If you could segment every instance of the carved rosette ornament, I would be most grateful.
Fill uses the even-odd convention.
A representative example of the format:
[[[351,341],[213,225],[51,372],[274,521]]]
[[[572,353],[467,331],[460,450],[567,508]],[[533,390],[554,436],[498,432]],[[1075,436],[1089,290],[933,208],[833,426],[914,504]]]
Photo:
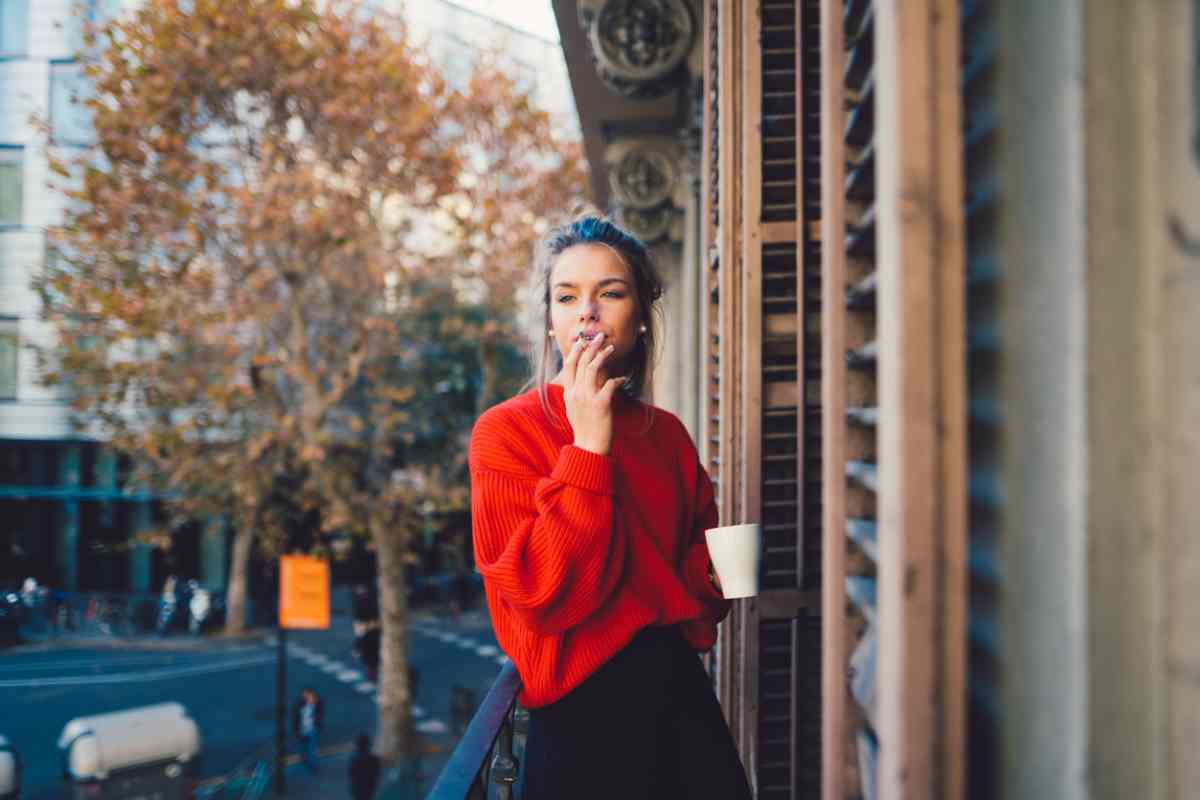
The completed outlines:
[[[679,181],[679,165],[676,156],[665,147],[651,143],[626,143],[618,158],[609,166],[609,181],[613,199],[622,222],[633,233],[649,244],[669,235],[675,216],[673,201]]]
[[[695,39],[696,27],[686,0],[581,0],[579,7],[580,23],[586,32],[598,76],[608,86],[621,95],[638,99],[658,97],[677,86]]]
[[[610,169],[610,188],[622,207],[646,210],[662,204],[671,197],[678,179],[678,166],[671,154],[652,146],[640,146],[629,149]]]
[[[621,208],[618,213],[618,219],[622,226],[646,244],[654,244],[668,236],[675,220],[675,210],[671,205],[665,204],[656,208],[644,210],[629,208]]]

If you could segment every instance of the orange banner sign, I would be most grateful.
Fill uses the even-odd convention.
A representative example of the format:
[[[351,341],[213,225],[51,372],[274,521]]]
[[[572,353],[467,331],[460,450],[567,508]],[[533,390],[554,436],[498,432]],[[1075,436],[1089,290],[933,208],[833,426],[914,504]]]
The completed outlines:
[[[284,629],[328,629],[330,625],[330,578],[328,562],[314,557],[297,555],[289,555],[280,557],[280,581],[279,624]]]

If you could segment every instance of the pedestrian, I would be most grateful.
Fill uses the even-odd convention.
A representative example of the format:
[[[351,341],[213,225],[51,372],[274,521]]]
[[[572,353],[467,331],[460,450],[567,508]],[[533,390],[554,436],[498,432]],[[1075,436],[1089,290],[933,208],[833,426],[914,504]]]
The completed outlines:
[[[379,621],[379,610],[377,597],[372,587],[367,584],[358,584],[354,589],[352,603],[352,617],[356,635],[360,632],[358,626],[366,626]]]
[[[301,757],[307,768],[314,774],[320,772],[317,753],[319,734],[323,727],[324,713],[323,701],[312,687],[304,687],[293,710],[293,731],[300,741]]]
[[[381,770],[381,759],[370,750],[371,745],[369,737],[364,733],[360,733],[355,740],[355,751],[349,763],[348,773],[351,795],[354,800],[370,800],[374,797],[379,781]]]
[[[368,679],[372,682],[377,682],[380,657],[381,639],[381,629],[380,624],[377,619],[354,638],[354,651],[362,663]]]
[[[730,609],[712,572],[704,532],[718,521],[713,488],[686,429],[675,416],[646,402],[655,354],[661,287],[647,246],[606,218],[588,214],[549,232],[542,243],[535,272],[536,324],[533,379],[525,392],[486,411],[475,424],[470,446],[474,550],[497,638],[521,676],[521,702],[531,712],[523,768],[523,800],[610,798],[750,798],[746,775],[699,654],[715,644],[717,625]],[[597,770],[597,753],[616,768]]]

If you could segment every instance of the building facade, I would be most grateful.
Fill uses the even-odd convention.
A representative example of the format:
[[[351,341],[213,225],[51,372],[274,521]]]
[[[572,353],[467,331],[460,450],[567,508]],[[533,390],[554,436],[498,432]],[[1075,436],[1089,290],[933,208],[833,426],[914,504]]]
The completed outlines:
[[[761,595],[735,604],[709,666],[759,798],[1184,798],[1194,793],[1200,767],[1189,754],[1200,731],[1200,630],[1190,597],[1200,585],[1200,503],[1191,485],[1200,466],[1200,364],[1189,345],[1200,333],[1200,150],[1196,150],[1199,7],[1193,2],[971,2],[967,0],[554,0],[597,198],[660,249],[673,291],[661,374],[673,384],[658,399],[689,421],[715,484],[723,522],[761,522],[765,547]]]
[[[116,12],[119,3],[93,1],[76,10],[71,0],[0,0],[0,582],[10,584],[32,575],[42,583],[69,590],[150,589],[155,574],[166,567],[148,546],[130,541],[130,533],[151,526],[155,513],[153,498],[121,489],[126,468],[113,453],[74,431],[66,396],[42,385],[34,345],[47,343],[48,332],[39,319],[39,302],[29,285],[45,256],[45,228],[60,218],[62,201],[49,188],[44,135],[33,120],[43,120],[56,147],[85,147],[91,139],[85,114],[70,99],[80,88],[80,69],[75,54],[82,46],[82,22]]]

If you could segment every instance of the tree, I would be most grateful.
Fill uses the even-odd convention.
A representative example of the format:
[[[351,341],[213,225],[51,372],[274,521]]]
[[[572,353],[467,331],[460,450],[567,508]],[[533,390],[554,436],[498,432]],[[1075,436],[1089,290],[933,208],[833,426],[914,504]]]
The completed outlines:
[[[481,310],[478,283],[492,279],[481,261],[468,271],[462,253],[486,253],[488,239],[502,240],[502,258],[528,263],[533,231],[565,199],[534,191],[523,201],[511,186],[561,185],[580,173],[579,147],[557,139],[549,120],[501,69],[457,92],[407,42],[402,24],[339,2],[256,0],[233,8],[221,0],[153,0],[91,35],[86,106],[94,119],[95,147],[77,158],[50,150],[51,165],[68,199],[64,223],[52,232],[53,257],[38,282],[46,318],[60,334],[48,357],[47,381],[68,384],[81,423],[141,460],[144,474],[184,513],[230,513],[236,529],[227,601],[230,631],[243,625],[249,553],[256,540],[266,553],[280,551],[296,518],[316,519],[321,529],[370,536],[378,555],[382,620],[379,751],[388,758],[405,751],[409,729],[404,564],[411,559],[412,534],[431,512],[465,504],[464,441],[478,398],[479,338],[498,312]],[[477,213],[479,204],[503,206],[519,223],[520,236],[509,242],[500,212]],[[478,187],[483,168],[522,172],[492,175],[506,191]],[[501,116],[507,128],[480,135]]]
[[[456,247],[452,255],[460,274],[471,277],[483,315],[473,336],[478,342],[481,377],[475,412],[480,413],[515,389],[513,352],[521,353],[527,344],[521,311],[525,305],[522,290],[528,286],[534,245],[553,220],[551,214],[561,215],[584,200],[587,182],[586,165],[578,142],[556,151],[540,146],[543,141],[568,137],[561,129],[567,124],[534,106],[530,90],[515,80],[511,63],[502,51],[482,52],[466,89],[458,98],[463,106],[463,155],[457,181],[472,201],[455,207]]]

